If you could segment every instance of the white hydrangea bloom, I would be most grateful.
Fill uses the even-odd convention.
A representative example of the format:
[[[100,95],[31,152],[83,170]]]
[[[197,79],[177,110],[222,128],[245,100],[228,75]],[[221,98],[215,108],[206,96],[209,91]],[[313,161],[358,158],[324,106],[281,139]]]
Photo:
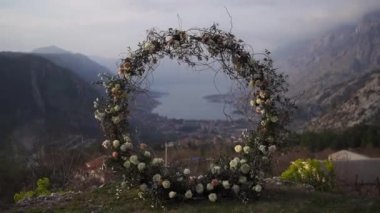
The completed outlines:
[[[258,184],[256,185],[252,188],[252,189],[257,192],[261,192],[262,188],[262,186]]]
[[[248,162],[247,161],[246,159],[241,159],[240,162],[240,164],[244,164]]]
[[[232,187],[232,191],[237,194],[239,193],[240,189],[239,185],[234,184]]]
[[[145,151],[144,154],[145,157],[150,158],[151,157],[151,153],[149,151]]]
[[[142,171],[146,168],[146,164],[142,162],[140,163],[139,163],[137,167],[139,171]]]
[[[130,160],[129,162],[128,160],[124,162],[123,166],[128,169],[128,167],[129,169],[131,165]]]
[[[183,172],[185,176],[186,175],[189,175],[190,173],[190,169],[186,168],[185,168]]]
[[[229,189],[230,188],[230,184],[228,180],[224,180],[223,182],[222,180],[222,185],[225,189]]]
[[[164,180],[162,183],[163,188],[167,189],[170,188],[171,184],[169,180]]]
[[[204,188],[203,184],[199,183],[196,185],[196,191],[198,194],[202,194],[204,190]]]
[[[155,176],[154,174],[152,178],[153,182],[157,182],[156,183],[161,181],[161,175],[159,174],[155,174]]]
[[[153,158],[152,161],[152,165],[157,166],[162,165],[164,162],[165,161],[161,158]]]
[[[239,179],[239,183],[244,184],[247,182],[247,177],[245,176],[240,176]]]
[[[240,145],[236,145],[234,148],[235,152],[240,153],[242,150],[242,146]]]
[[[120,141],[118,140],[114,140],[113,143],[112,143],[114,148],[118,148],[120,145]]]
[[[229,164],[231,169],[235,169],[237,167],[238,163],[239,162],[235,160],[231,160]]]
[[[187,190],[185,194],[185,198],[190,199],[192,198],[193,194],[191,190]]]
[[[131,155],[129,159],[129,160],[132,164],[137,165],[139,162],[137,155]]]
[[[171,198],[171,199],[175,198],[177,193],[174,191],[170,191],[169,194],[169,198]]]
[[[248,164],[243,164],[242,166],[241,164],[240,171],[244,174],[248,174],[251,168],[250,167]]]
[[[211,169],[211,173],[214,174],[220,174],[221,170],[221,167],[219,166],[213,166]]]
[[[214,193],[210,193],[208,196],[209,200],[212,202],[216,202],[217,198],[217,195]]]
[[[214,188],[214,186],[210,183],[209,182],[206,186],[206,187],[208,191],[212,191]]]
[[[251,150],[249,146],[244,146],[243,150],[244,152],[244,153],[248,154],[250,151]]]

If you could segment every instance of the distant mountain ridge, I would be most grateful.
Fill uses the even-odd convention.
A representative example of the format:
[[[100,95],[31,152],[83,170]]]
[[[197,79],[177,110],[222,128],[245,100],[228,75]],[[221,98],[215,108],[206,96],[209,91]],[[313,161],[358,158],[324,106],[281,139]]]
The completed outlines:
[[[375,70],[380,69],[380,9],[365,15],[357,25],[347,26],[341,26],[319,38],[281,57],[278,62],[279,68],[289,75],[290,87],[290,96],[295,97],[300,109],[297,112],[298,126],[302,128],[308,126],[308,122],[312,120],[316,120],[325,113],[333,115],[338,106],[348,102],[357,90],[364,88],[367,83],[372,85],[373,81],[371,73]],[[343,128],[358,123],[355,121],[347,122],[343,125],[326,125],[328,115],[323,122],[319,122],[319,128],[315,124],[309,126],[318,129],[337,127]],[[359,117],[354,117],[358,121],[363,121],[367,119]],[[354,80],[361,79],[361,86]],[[370,108],[366,110],[378,110]],[[351,86],[356,84],[356,88]],[[364,101],[359,103],[366,104]]]
[[[84,80],[89,83],[92,83],[98,80],[98,73],[112,73],[107,68],[95,62],[85,55],[77,53],[72,53],[68,51],[55,46],[47,46],[49,47],[44,47],[33,50],[32,53],[40,56],[45,58],[59,66],[70,70],[74,72],[80,76]]]
[[[95,119],[93,118],[92,105],[93,100],[100,95],[93,87],[84,81],[74,72],[59,66],[42,57],[33,54],[5,52],[0,52],[0,70],[2,77],[0,80],[0,90],[2,94],[0,96],[0,135],[15,143],[23,144],[28,149],[32,149],[34,144],[41,144],[50,142],[55,137],[62,139],[65,135],[80,134],[87,135],[93,137],[99,134],[99,129]]]

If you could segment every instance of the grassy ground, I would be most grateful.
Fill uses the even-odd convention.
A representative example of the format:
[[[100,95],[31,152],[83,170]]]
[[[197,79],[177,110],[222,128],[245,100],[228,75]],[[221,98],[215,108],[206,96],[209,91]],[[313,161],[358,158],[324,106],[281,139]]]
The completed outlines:
[[[191,213],[200,212],[215,212],[219,213],[242,212],[309,212],[307,213],[317,212],[380,212],[380,199],[372,199],[349,197],[337,194],[314,192],[301,192],[292,190],[274,189],[265,192],[260,200],[243,205],[240,201],[234,200],[220,200],[216,203],[211,203],[206,200],[200,201],[192,201],[173,204],[168,204],[167,209],[168,212],[187,212]],[[163,209],[151,209],[149,202],[136,199],[136,190],[125,191],[120,194],[120,199],[115,199],[115,188],[112,184],[102,188],[82,193],[74,196],[74,199],[67,201],[62,201],[50,204],[43,203],[31,205],[23,208],[17,206],[8,211],[12,212],[161,212]]]

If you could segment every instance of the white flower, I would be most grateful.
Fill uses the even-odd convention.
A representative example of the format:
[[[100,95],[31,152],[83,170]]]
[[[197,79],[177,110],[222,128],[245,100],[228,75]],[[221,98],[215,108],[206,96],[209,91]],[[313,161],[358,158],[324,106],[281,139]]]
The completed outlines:
[[[95,113],[95,118],[100,121],[103,121],[105,116],[105,113],[102,113],[98,110],[96,110]]]
[[[185,176],[186,175],[189,175],[190,173],[190,169],[186,168],[185,168],[183,172]]]
[[[159,174],[155,174],[155,176],[154,174],[152,178],[153,182],[160,182],[161,180],[161,175]]]
[[[111,118],[113,123],[116,124],[120,123],[121,119],[122,120],[120,116],[112,116],[112,118]]]
[[[146,42],[144,45],[144,49],[149,51],[150,50],[154,49],[154,45],[150,42]]]
[[[185,198],[190,199],[191,199],[193,195],[191,190],[187,190],[185,194]]]
[[[246,159],[241,159],[240,162],[240,164],[244,164],[248,162],[247,161]]]
[[[213,166],[211,170],[211,173],[214,174],[220,174],[221,170],[221,167],[219,166]]]
[[[171,198],[171,199],[175,197],[176,197],[176,195],[177,193],[173,191],[170,191],[169,194],[169,198]]]
[[[266,92],[261,90],[259,93],[259,96],[264,99],[266,96]]]
[[[278,117],[276,116],[272,116],[270,120],[272,121],[270,122],[276,123],[278,121]]]
[[[244,146],[244,147],[243,149],[244,153],[248,154],[250,151],[250,147],[248,146]]]
[[[196,185],[196,191],[198,194],[202,194],[204,190],[204,188],[203,184],[199,183]]]
[[[209,200],[212,202],[216,202],[217,198],[217,195],[214,193],[210,193],[208,196]]]
[[[139,162],[137,155],[131,155],[129,159],[129,160],[132,164],[137,165]]]
[[[239,180],[238,182],[242,184],[243,184],[247,182],[247,177],[245,176],[241,176],[240,175]]]
[[[259,105],[263,103],[263,101],[259,98],[257,98],[256,101],[257,104]]]
[[[151,153],[149,151],[145,151],[144,154],[145,157],[150,158],[151,157]]]
[[[229,189],[230,188],[230,184],[228,180],[224,180],[223,182],[222,180],[222,184],[225,189]]]
[[[240,187],[238,185],[234,184],[232,187],[233,192],[237,194],[238,194],[239,190],[240,192]]]
[[[114,105],[114,111],[116,112],[120,111],[121,108],[120,105],[116,105],[115,107]]]
[[[240,152],[242,151],[242,146],[240,145],[236,145],[234,148],[235,152],[239,153]]]
[[[208,191],[212,191],[214,188],[214,186],[210,183],[209,182],[206,186],[206,187]]]
[[[266,152],[266,146],[264,145],[260,145],[258,149],[265,154]]]
[[[139,171],[142,171],[146,168],[146,164],[142,162],[140,163],[139,163],[137,167]]]
[[[126,144],[122,144],[120,147],[120,150],[124,152],[128,149],[127,148]]]
[[[153,158],[152,163],[152,165],[157,166],[162,165],[164,162],[165,161],[161,158]]]
[[[120,145],[120,141],[118,140],[114,140],[113,143],[112,143],[114,148],[118,148]]]
[[[268,151],[271,153],[275,152],[276,150],[276,146],[274,145],[272,145],[268,147]]]
[[[144,192],[144,190],[145,192],[148,188],[147,184],[144,183],[140,185],[140,190]]]
[[[250,167],[248,164],[244,164],[240,167],[240,171],[244,174],[248,174],[251,168]]]
[[[123,166],[128,169],[129,167],[130,169],[130,165],[131,165],[129,161],[128,160],[124,162]]]
[[[165,39],[166,42],[168,42],[172,40],[174,38],[171,36],[166,36]]]
[[[171,184],[169,180],[164,180],[162,183],[163,188],[167,189],[170,188]]]
[[[237,167],[238,163],[239,162],[235,160],[231,160],[229,164],[231,169],[235,169]]]
[[[127,142],[125,143],[120,146],[120,150],[123,151],[125,151],[129,149],[130,151],[133,147],[133,144],[129,142]]]
[[[111,142],[109,140],[105,140],[102,144],[103,147],[107,149],[111,146]]]
[[[257,192],[261,192],[262,188],[262,186],[258,184],[256,185],[252,188],[252,189]]]
[[[250,104],[252,107],[255,106],[255,101],[254,100],[250,100]]]
[[[235,162],[240,162],[240,159],[237,157],[236,156],[233,160],[237,161]]]

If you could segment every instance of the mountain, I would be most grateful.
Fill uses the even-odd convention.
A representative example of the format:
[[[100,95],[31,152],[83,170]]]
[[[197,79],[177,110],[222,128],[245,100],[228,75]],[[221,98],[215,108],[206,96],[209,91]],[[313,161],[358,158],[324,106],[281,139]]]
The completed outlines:
[[[33,151],[34,145],[41,144],[50,143],[56,139],[68,138],[71,135],[75,134],[86,135],[90,137],[95,137],[99,133],[98,125],[93,117],[92,106],[93,100],[100,95],[93,87],[84,81],[72,71],[59,66],[42,57],[32,54],[5,52],[0,52],[0,70],[2,78],[0,78],[0,89],[1,93],[0,98],[0,135],[3,140],[2,144],[9,142],[22,145],[26,150]]]
[[[37,55],[47,59],[57,65],[72,71],[74,72],[84,80],[89,83],[92,83],[98,80],[98,73],[112,73],[107,68],[95,62],[85,55],[79,53],[75,53],[75,54],[57,47],[53,46],[48,47],[44,47],[33,50],[32,54],[33,53]]]
[[[33,53],[44,54],[69,54],[72,52],[63,49],[54,45],[49,46],[43,47],[42,47],[35,49],[32,51]]]
[[[342,129],[346,127],[351,127],[355,125],[364,123],[368,124],[379,125],[380,117],[380,70],[376,70],[358,78],[342,83],[334,88],[337,93],[346,93],[345,99],[340,102],[339,105],[336,105],[330,110],[318,117],[312,120],[308,126],[308,128],[313,130],[332,129]]]
[[[340,108],[336,106],[346,105],[350,103],[351,98],[356,96],[359,89],[366,90],[366,84],[372,85],[376,74],[370,74],[376,70],[380,69],[380,10],[369,13],[365,16],[355,25],[351,25],[341,26],[308,43],[304,43],[293,49],[278,59],[277,66],[289,75],[290,89],[289,95],[294,97],[299,107],[296,116],[296,127],[301,128],[306,127],[311,120],[316,120],[325,114],[334,114]],[[356,123],[366,120],[364,113],[361,118],[358,114],[355,118],[355,121],[333,125],[326,125],[326,119],[331,117],[326,115],[318,128],[343,127],[352,125]],[[363,109],[369,100],[362,100],[356,106],[358,110]],[[367,113],[371,114],[376,113],[377,107],[366,110],[375,110]],[[312,126],[316,128],[315,123]],[[332,120],[328,122],[336,122]]]

